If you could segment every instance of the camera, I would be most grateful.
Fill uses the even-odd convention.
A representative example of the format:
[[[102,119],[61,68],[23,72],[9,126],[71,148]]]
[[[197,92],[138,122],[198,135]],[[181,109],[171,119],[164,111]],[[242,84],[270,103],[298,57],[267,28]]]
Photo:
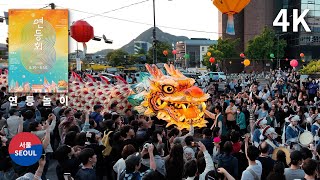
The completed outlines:
[[[148,149],[148,148],[151,144],[150,143],[146,143],[143,147],[145,148],[143,149]]]

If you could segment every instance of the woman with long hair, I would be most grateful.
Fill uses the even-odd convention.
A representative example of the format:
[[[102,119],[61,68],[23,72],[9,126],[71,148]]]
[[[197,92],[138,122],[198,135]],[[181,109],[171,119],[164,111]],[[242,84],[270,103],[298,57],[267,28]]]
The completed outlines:
[[[182,179],[183,177],[184,167],[183,148],[181,144],[174,144],[174,145],[171,149],[169,156],[165,163],[166,170],[167,174],[167,179]]]

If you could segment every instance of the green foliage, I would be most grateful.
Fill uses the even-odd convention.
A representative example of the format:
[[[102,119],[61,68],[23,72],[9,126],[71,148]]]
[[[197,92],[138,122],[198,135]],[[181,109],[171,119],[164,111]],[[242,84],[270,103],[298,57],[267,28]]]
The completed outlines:
[[[107,61],[108,62],[110,66],[117,67],[115,66],[120,66],[128,64],[128,60],[129,58],[128,53],[120,49],[118,49],[113,51],[112,51],[108,53],[106,57]]]
[[[227,38],[228,39],[223,39],[219,38],[217,44],[216,44],[209,46],[208,51],[206,51],[211,53],[211,57],[213,57],[215,58],[215,62],[211,64],[209,60],[211,58],[205,54],[203,57],[203,59],[202,64],[212,71],[215,71],[216,69],[216,63],[228,58],[236,57],[237,55],[236,51],[235,49],[239,42],[239,39],[234,40]]]
[[[157,54],[157,63],[167,63],[170,58],[173,58],[172,49],[171,51],[172,47],[171,44],[170,44],[166,42],[158,42],[157,45],[156,56]],[[153,47],[151,47],[148,52],[147,55],[147,62],[149,63],[153,63]],[[167,56],[163,55],[163,51],[166,50],[168,51],[168,55]]]
[[[300,70],[301,74],[312,74],[320,72],[320,60],[314,60],[310,62],[306,65],[308,66],[304,66],[303,69]]]
[[[284,50],[287,45],[286,41],[285,40],[280,38],[278,42],[278,38],[273,30],[267,27],[266,27],[261,34],[254,37],[254,39],[250,40],[248,43],[247,51],[245,53],[247,57],[248,58],[257,60],[262,59],[262,60],[270,58],[270,54],[275,54],[273,55],[277,58],[281,58],[283,57],[285,52]]]

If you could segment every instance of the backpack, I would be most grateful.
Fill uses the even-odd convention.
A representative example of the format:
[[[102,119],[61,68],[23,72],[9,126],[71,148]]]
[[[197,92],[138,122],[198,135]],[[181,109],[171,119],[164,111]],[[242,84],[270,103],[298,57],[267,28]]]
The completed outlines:
[[[105,157],[110,155],[112,148],[111,144],[110,146],[109,138],[110,134],[114,131],[109,131],[106,135],[106,131],[105,130],[104,135],[102,139],[102,143],[105,147],[105,148],[102,152],[103,156],[105,156]]]

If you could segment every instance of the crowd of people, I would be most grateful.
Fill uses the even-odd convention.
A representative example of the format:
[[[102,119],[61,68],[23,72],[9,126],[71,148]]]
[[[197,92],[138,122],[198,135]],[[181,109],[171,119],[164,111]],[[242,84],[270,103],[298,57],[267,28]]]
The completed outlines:
[[[165,121],[152,117],[147,117],[142,114],[137,114],[133,109],[127,109],[124,114],[119,114],[116,104],[112,104],[110,110],[106,110],[102,105],[95,105],[91,112],[79,111],[62,105],[59,100],[53,103],[51,107],[43,106],[41,94],[34,94],[35,102],[33,106],[26,106],[26,97],[19,97],[17,107],[10,107],[8,100],[9,95],[5,87],[1,88],[0,97],[1,110],[0,117],[1,140],[0,155],[0,180],[47,179],[48,167],[53,161],[58,162],[55,168],[57,180],[141,180],[191,180],[195,179],[206,180],[220,179],[263,180],[285,180],[304,179],[309,180],[320,179],[320,142],[319,138],[320,132],[320,100],[319,81],[309,78],[307,82],[300,82],[300,74],[294,71],[285,71],[279,70],[272,73],[268,79],[270,83],[263,85],[258,82],[250,75],[242,79],[232,80],[223,91],[219,92],[216,84],[211,82],[204,88],[205,92],[211,95],[207,102],[207,109],[205,113],[205,118],[208,122],[206,128],[195,128],[190,124],[190,129],[182,131],[173,126],[166,127]],[[37,164],[27,167],[17,165],[9,158],[8,145],[13,137],[20,132],[31,132],[41,139],[45,155]]]

